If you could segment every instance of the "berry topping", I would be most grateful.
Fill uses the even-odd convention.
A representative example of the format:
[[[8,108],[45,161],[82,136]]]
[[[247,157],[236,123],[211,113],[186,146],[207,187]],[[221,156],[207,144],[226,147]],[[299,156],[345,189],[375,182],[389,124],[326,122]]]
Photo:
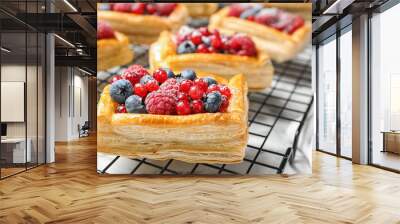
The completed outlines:
[[[180,84],[179,90],[182,92],[187,93],[188,93],[193,84],[193,81],[185,79],[186,80],[183,80]]]
[[[202,79],[207,82],[208,86],[212,85],[213,84],[217,84],[216,80],[211,77],[206,77],[202,78]]]
[[[152,114],[167,115],[172,115],[176,114],[176,103],[177,105],[176,99],[174,95],[168,92],[155,91],[148,94],[145,100],[146,109],[148,113]]]
[[[204,111],[204,103],[200,100],[193,100],[191,103],[192,112],[195,114],[198,113],[203,113]]]
[[[254,42],[247,36],[239,34],[235,34],[237,35],[232,36],[228,42],[227,45],[228,45],[230,49],[229,50],[235,54],[243,56],[256,56],[257,52]]]
[[[101,4],[101,6],[100,10],[111,10],[119,12],[136,14],[139,15],[149,15],[168,16],[173,12],[177,5],[176,3],[112,3],[110,4]]]
[[[110,81],[110,83],[114,83],[114,82],[122,79],[123,78],[119,75],[115,75],[115,77],[114,75]]]
[[[247,19],[251,16],[255,16],[260,10],[262,10],[263,7],[260,5],[258,5],[254,7],[251,7],[247,9],[240,14],[240,18]]]
[[[154,79],[147,81],[144,85],[144,86],[148,92],[152,92],[158,90],[159,88],[158,82]]]
[[[144,13],[146,9],[146,4],[144,3],[134,3],[132,6],[131,11],[132,13],[137,14],[144,14]]]
[[[222,101],[222,96],[219,92],[213,91],[215,92],[208,93],[206,97],[205,103],[204,104],[204,108],[206,112],[214,113],[218,111],[219,111],[220,106]]]
[[[125,102],[125,105],[127,112],[132,113],[142,113],[145,111],[144,106],[142,102],[142,98],[140,96],[136,95],[132,95],[128,97]]]
[[[176,111],[178,115],[187,115],[191,113],[191,109],[190,104],[188,101],[179,101],[176,106]]]
[[[108,39],[113,38],[115,37],[114,32],[110,25],[107,23],[103,22],[99,22],[97,25],[97,39]]]
[[[118,113],[127,113],[127,112],[126,108],[124,104],[119,104],[116,109],[115,112]]]
[[[130,3],[114,3],[112,9],[113,11],[126,12],[130,12],[131,10],[132,4]]]
[[[157,9],[155,5],[153,4],[148,4],[145,6],[145,10],[146,9],[148,14],[153,14],[157,12]]]
[[[198,46],[196,52],[199,53],[209,53],[208,46],[205,44],[201,44],[199,45]]]
[[[178,101],[188,101],[189,103],[189,98],[187,94],[183,92],[178,92],[177,97]]]
[[[183,42],[179,45],[177,50],[178,54],[181,54],[192,53],[196,52],[196,46],[190,41],[185,41]]]
[[[154,79],[158,81],[158,83],[162,84],[163,83],[168,79],[168,75],[166,71],[165,70],[160,68],[160,69],[155,70],[153,74]]]
[[[163,70],[167,72],[167,77],[170,78],[174,78],[175,76],[174,72],[167,68],[163,68]]]
[[[139,96],[143,98],[144,97],[146,96],[148,91],[147,90],[145,86],[139,83],[136,83],[134,87],[134,94]]]
[[[156,80],[150,75],[146,75],[144,76],[140,79],[140,83],[143,85],[144,85],[148,82],[152,80]]]
[[[229,88],[228,87],[224,85],[220,85],[219,88],[219,92],[223,95],[227,97],[229,100],[231,96],[231,92]]]
[[[196,99],[200,99],[204,96],[205,92],[200,86],[194,85],[190,88],[190,89],[188,93],[191,98],[191,99],[196,100]]]
[[[201,78],[199,79],[197,79],[194,81],[194,85],[196,85],[201,88],[204,92],[206,92],[208,88],[208,83],[204,80]]]
[[[133,86],[140,81],[142,77],[149,74],[146,69],[139,65],[133,65],[127,68],[122,76],[122,78],[130,81],[132,85]]]
[[[245,4],[232,4],[229,8],[228,16],[239,17],[240,17],[240,16],[247,8],[252,7]]]
[[[214,91],[219,91],[219,86],[216,84],[212,84],[208,87],[207,92],[208,93],[210,93]]]
[[[193,32],[192,33],[190,37],[190,40],[193,44],[198,45],[202,43],[202,34],[198,31],[197,30]]]
[[[192,70],[186,69],[188,70],[183,70],[181,73],[181,77],[184,79],[190,80],[194,81],[196,78],[196,73]]]
[[[227,112],[227,110],[229,106],[229,101],[228,97],[227,97],[223,95],[222,95],[221,99],[221,103],[219,111],[222,112]]]
[[[110,95],[113,100],[121,104],[124,103],[125,103],[125,101],[133,92],[132,86],[130,82],[126,80],[119,80],[111,84],[110,89]]]
[[[157,3],[159,4],[155,4],[157,9],[157,14],[161,16],[167,16],[171,14],[173,12],[177,5],[176,3]]]

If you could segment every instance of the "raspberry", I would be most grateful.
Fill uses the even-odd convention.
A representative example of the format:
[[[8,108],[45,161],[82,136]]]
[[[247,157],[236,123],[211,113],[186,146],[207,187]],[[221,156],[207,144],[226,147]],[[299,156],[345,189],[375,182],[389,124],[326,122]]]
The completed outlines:
[[[114,83],[114,82],[122,79],[123,78],[119,75],[115,75],[115,77],[114,75],[110,81],[110,83]]]
[[[149,74],[146,69],[139,65],[133,65],[127,68],[122,76],[122,78],[130,81],[132,85],[133,86],[140,81],[142,77]]]
[[[195,114],[198,113],[203,113],[204,111],[204,107],[203,107],[204,105],[202,101],[200,100],[193,100],[191,103],[192,112]]]
[[[216,49],[223,49],[223,44],[221,38],[222,37],[216,36],[211,36],[211,46]]]
[[[176,3],[158,3],[157,5],[156,3],[157,13],[158,15],[163,16],[168,16],[173,12],[177,5]]]
[[[177,96],[177,100],[180,101],[188,101],[189,103],[189,98],[187,94],[182,92],[178,92]]]
[[[107,23],[103,22],[99,22],[97,26],[97,39],[106,39],[113,38],[115,37],[114,32],[110,25]]]
[[[200,79],[196,79],[194,82],[194,85],[196,85],[200,87],[204,92],[206,92],[208,88],[208,83],[204,80],[201,78]]]
[[[203,96],[205,92],[202,88],[196,85],[193,85],[190,89],[188,95],[189,93],[189,95],[193,100],[197,99],[201,99]]]
[[[286,29],[285,31],[290,34],[294,33],[297,29],[304,25],[304,19],[299,16],[296,16],[289,25]]]
[[[187,115],[191,113],[191,109],[190,105],[188,101],[179,101],[176,106],[176,111],[178,115]]]
[[[156,13],[157,9],[155,5],[153,4],[147,4],[146,6],[146,10],[148,14],[152,14]]]
[[[210,35],[210,33],[207,27],[201,27],[198,29],[200,33],[204,36],[206,36]]]
[[[265,8],[260,11],[254,16],[254,21],[261,24],[270,25],[277,22],[278,20],[278,10],[275,8]]]
[[[143,98],[144,97],[147,95],[147,90],[144,85],[140,84],[141,83],[136,83],[134,87],[134,94],[139,96]]]
[[[223,95],[227,97],[229,100],[231,96],[231,92],[229,88],[230,87],[228,87],[224,85],[220,85],[219,88],[219,92]]]
[[[229,102],[228,98],[224,95],[222,95],[221,100],[221,104],[219,110],[221,112],[227,112],[227,110],[229,106]]]
[[[148,94],[145,100],[146,109],[148,113],[152,114],[167,115],[172,115],[176,114],[176,106],[177,102],[175,96],[169,92],[166,92],[156,91],[149,94]]]
[[[146,8],[146,4],[144,3],[134,3],[131,9],[131,12],[135,14],[144,14]]]
[[[209,53],[209,51],[207,45],[203,44],[199,44],[201,45],[198,45],[196,52],[199,53]]]
[[[154,80],[149,80],[144,86],[148,92],[152,92],[158,90],[159,88],[158,82],[157,81],[153,79]]]
[[[243,35],[239,34],[235,34],[237,35],[232,36],[228,42],[230,52],[238,55],[245,56],[256,56],[257,52],[254,42],[252,41],[250,37]]]
[[[179,90],[182,92],[187,93],[188,93],[190,89],[193,84],[193,81],[189,80],[183,80],[180,84]]]
[[[247,7],[245,5],[241,4],[232,4],[229,8],[228,16],[239,17],[243,11],[245,11]]]
[[[219,86],[215,84],[212,84],[208,87],[207,92],[208,93],[210,93],[215,91],[219,91]]]
[[[126,108],[124,104],[119,104],[116,109],[115,112],[118,113],[127,113],[127,112]]]
[[[190,38],[191,42],[196,45],[198,45],[202,43],[202,35],[199,31],[195,31],[191,34]]]
[[[165,70],[161,69],[158,69],[153,72],[153,78],[159,82],[161,84],[167,80],[168,76],[167,72]]]
[[[211,53],[218,53],[218,50],[211,46],[208,48],[208,51]]]
[[[179,83],[177,83],[176,79],[171,78],[166,80],[160,87],[160,91],[167,92],[169,92],[173,94],[173,95],[177,95],[179,91]]]
[[[112,8],[114,11],[125,12],[129,12],[131,11],[132,3],[114,3]]]

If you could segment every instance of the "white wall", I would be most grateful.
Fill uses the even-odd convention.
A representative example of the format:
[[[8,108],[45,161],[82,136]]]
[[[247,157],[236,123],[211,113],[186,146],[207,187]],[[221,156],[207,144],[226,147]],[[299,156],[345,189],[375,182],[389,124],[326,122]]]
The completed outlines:
[[[88,119],[88,78],[82,75],[85,75],[75,68],[67,67],[56,67],[56,76],[55,107],[55,141],[70,141],[79,137],[78,128],[78,124],[83,125]]]

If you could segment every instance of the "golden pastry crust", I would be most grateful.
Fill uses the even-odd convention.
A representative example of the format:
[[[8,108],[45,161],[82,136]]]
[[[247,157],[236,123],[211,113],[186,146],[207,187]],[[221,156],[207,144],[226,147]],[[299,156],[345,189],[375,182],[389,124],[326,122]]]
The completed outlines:
[[[201,18],[208,17],[218,10],[218,4],[216,3],[183,3],[187,8],[190,16],[194,18]]]
[[[126,36],[119,32],[115,32],[115,39],[101,39],[97,41],[97,71],[105,70],[109,69],[113,67],[126,64],[132,61],[134,57],[134,53],[129,47],[129,40]]]
[[[185,69],[193,69],[202,74],[215,74],[228,79],[235,75],[240,73],[245,75],[250,90],[261,90],[271,86],[274,70],[270,58],[266,53],[259,51],[257,57],[251,57],[228,54],[192,53],[194,54],[176,54],[176,45],[173,40],[173,36],[170,32],[164,31],[160,36],[157,42],[152,44],[149,51],[149,60],[150,68],[167,67],[175,71],[181,71]]]
[[[109,94],[109,86],[105,87],[98,104],[98,112],[97,116],[98,124],[97,149],[99,152],[138,158],[147,158],[160,160],[173,159],[196,163],[238,163],[243,159],[248,137],[247,126],[248,111],[247,88],[246,82],[243,75],[236,75],[226,83],[231,89],[232,95],[227,113],[206,113],[182,116],[166,115],[138,114],[120,114],[114,113],[117,104],[113,102]]]
[[[305,19],[307,20],[311,20],[312,16],[312,3],[265,3],[263,4],[267,7],[279,8],[301,16]]]
[[[175,9],[168,17],[164,17],[153,15],[136,15],[132,13],[126,13],[111,11],[98,11],[97,15],[99,20],[105,20],[112,26],[114,30],[121,32],[128,36],[130,39],[131,43],[140,44],[148,44],[157,39],[160,33],[165,30],[172,31],[176,31],[180,27],[186,23],[188,19],[188,12],[186,7],[182,4],[178,4]]]
[[[300,52],[309,41],[311,37],[311,24],[309,21],[305,21],[305,23],[302,27],[298,29],[292,34],[288,34],[267,26],[243,19],[235,17],[228,16],[229,8],[226,7],[221,10],[212,16],[211,16],[209,28],[212,29],[219,29],[223,33],[232,35],[237,32],[246,34],[252,37],[257,46],[263,51],[268,53],[275,62],[283,62],[292,59],[299,52]]]

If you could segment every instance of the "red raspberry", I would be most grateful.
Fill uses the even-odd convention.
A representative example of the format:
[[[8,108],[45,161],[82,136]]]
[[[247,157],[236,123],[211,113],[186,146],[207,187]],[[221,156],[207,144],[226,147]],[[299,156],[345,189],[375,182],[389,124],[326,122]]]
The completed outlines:
[[[127,113],[127,111],[125,105],[126,104],[119,104],[116,109],[115,112],[118,113]]]
[[[191,113],[191,109],[190,105],[188,101],[179,101],[176,106],[176,111],[178,115],[187,115]]]
[[[150,80],[144,85],[146,89],[148,92],[152,92],[158,90],[159,88],[158,82],[155,80]]]
[[[241,13],[247,9],[248,7],[244,6],[246,5],[240,4],[232,4],[229,8],[228,16],[239,17],[240,17]]]
[[[172,115],[176,114],[176,106],[177,102],[175,97],[172,93],[168,92],[155,91],[148,94],[145,100],[146,109],[148,113],[152,114],[167,115]]]
[[[229,88],[230,87],[228,87],[224,85],[220,85],[219,88],[219,92],[223,95],[225,95],[229,100],[231,96],[231,92]]]
[[[232,36],[228,42],[229,47],[229,51],[232,53],[243,56],[256,56],[257,52],[255,45],[251,38],[247,36],[239,34],[235,34],[237,35]]]
[[[299,16],[296,16],[289,25],[286,29],[286,32],[290,34],[294,33],[296,30],[304,25],[304,19]]]
[[[158,15],[163,16],[168,16],[173,12],[177,5],[176,3],[158,3],[157,5],[156,3],[157,13]]]
[[[208,49],[209,52],[212,53],[218,53],[217,49],[213,48],[215,47],[210,46]]]
[[[187,93],[188,93],[193,84],[193,81],[189,80],[185,80],[187,79],[183,80],[180,84],[179,90],[182,92]]]
[[[189,95],[193,100],[197,99],[201,99],[203,96],[205,92],[201,87],[197,85],[193,85],[190,89],[188,95],[189,93]]]
[[[123,78],[119,75],[115,75],[115,77],[114,75],[110,81],[110,83],[112,83],[116,81],[120,80]]]
[[[220,112],[227,112],[227,110],[229,106],[229,102],[228,98],[224,95],[222,95],[220,108],[219,109]]]
[[[130,12],[132,7],[132,3],[114,3],[112,8],[114,11],[125,12]]]
[[[134,94],[139,96],[143,98],[144,97],[147,95],[147,90],[144,85],[140,84],[141,83],[136,83],[134,87]]]
[[[180,101],[185,101],[189,102],[189,98],[187,94],[182,92],[178,92],[177,96],[177,100]]]
[[[211,41],[211,46],[216,49],[223,49],[223,44],[220,36],[212,36],[210,37]]]
[[[175,95],[177,95],[179,91],[179,83],[177,83],[176,79],[172,78],[168,78],[160,87],[160,90],[164,92],[169,92]]]
[[[194,85],[196,85],[200,87],[204,92],[206,92],[208,88],[208,83],[204,80],[202,78],[198,78],[200,79],[196,79],[194,82]]]
[[[254,21],[258,23],[266,25],[270,25],[276,23],[278,20],[277,10],[276,10],[271,9],[257,14],[254,17]]]
[[[215,84],[212,84],[208,87],[207,92],[208,93],[210,93],[214,91],[218,91],[219,93],[219,86]]]
[[[135,14],[144,14],[146,8],[146,4],[144,3],[134,3],[131,9],[131,12]]]
[[[256,20],[255,19],[255,17],[256,16],[252,15],[248,17],[247,20],[252,21]]]
[[[114,32],[110,25],[107,23],[103,22],[99,22],[97,26],[97,39],[106,39],[113,38],[115,37]]]
[[[153,4],[148,4],[147,3],[146,8],[148,14],[152,14],[156,13],[157,9],[155,5]]]
[[[198,45],[196,52],[199,53],[209,53],[208,47],[204,44],[199,44],[201,45]]]
[[[209,36],[210,34],[210,33],[207,27],[201,27],[197,30],[204,36]]]
[[[127,68],[122,76],[122,78],[127,80],[131,82],[132,86],[133,86],[140,81],[141,78],[145,75],[149,75],[148,71],[140,65],[133,65]]]
[[[192,33],[190,37],[191,42],[196,45],[198,45],[202,43],[202,35],[199,31],[196,31],[192,32]]]
[[[195,114],[198,113],[203,113],[204,111],[204,103],[200,100],[193,100],[191,103],[192,112]]]
[[[165,82],[168,78],[167,72],[165,70],[161,69],[158,69],[153,72],[153,78],[159,82],[161,84]]]

